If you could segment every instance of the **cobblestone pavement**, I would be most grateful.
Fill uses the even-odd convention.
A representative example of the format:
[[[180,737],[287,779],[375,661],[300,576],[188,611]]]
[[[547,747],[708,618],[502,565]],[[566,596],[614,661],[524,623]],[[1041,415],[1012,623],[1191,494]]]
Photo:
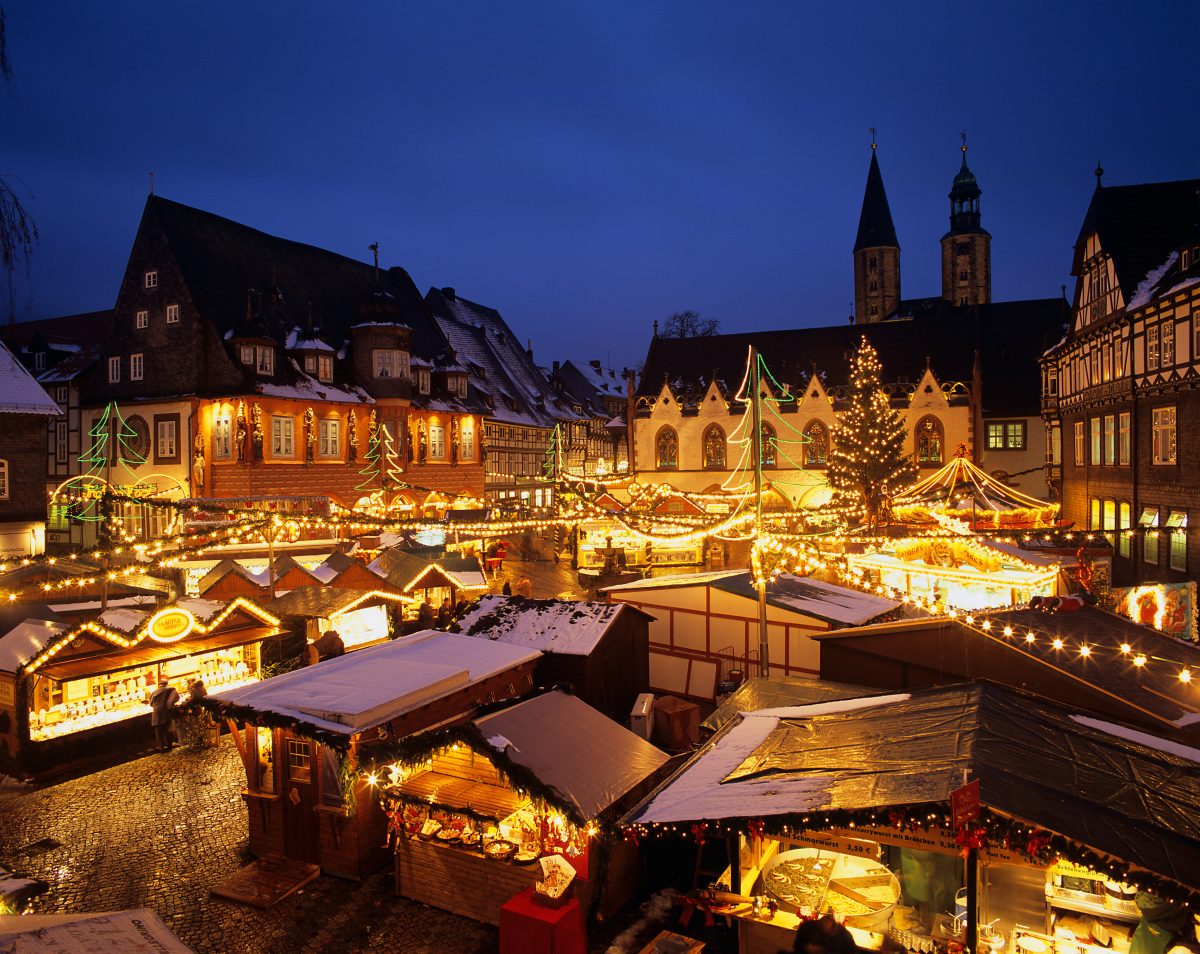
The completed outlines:
[[[238,793],[245,779],[236,751],[226,739],[220,748],[152,755],[43,789],[0,789],[0,863],[49,882],[52,888],[33,903],[37,913],[100,911],[145,906],[154,909],[184,942],[203,954],[335,954],[399,952],[418,954],[482,954],[498,950],[496,929],[395,896],[386,869],[360,884],[324,876],[265,912],[210,896],[208,889],[247,862],[245,807]],[[58,847],[28,847],[51,838]]]

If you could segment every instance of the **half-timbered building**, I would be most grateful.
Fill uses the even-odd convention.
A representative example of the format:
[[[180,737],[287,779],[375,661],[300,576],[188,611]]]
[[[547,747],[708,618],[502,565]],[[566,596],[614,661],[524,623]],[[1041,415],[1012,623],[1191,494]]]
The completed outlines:
[[[1200,424],[1200,325],[1195,317],[1200,301],[1200,179],[1116,187],[1097,185],[1076,242],[1072,273],[1076,278],[1071,326],[1065,338],[1042,357],[1043,411],[1048,434],[1046,460],[1047,479],[1061,487],[1064,516],[1082,528],[1103,532],[1114,545],[1114,578],[1121,583],[1182,580],[1200,573],[1200,548],[1189,544],[1189,525],[1200,521],[1200,439],[1194,437]]]

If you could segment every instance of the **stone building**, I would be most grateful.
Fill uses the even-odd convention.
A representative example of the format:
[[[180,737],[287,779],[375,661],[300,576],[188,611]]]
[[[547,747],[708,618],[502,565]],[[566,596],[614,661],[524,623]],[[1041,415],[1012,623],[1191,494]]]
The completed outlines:
[[[619,372],[604,368],[600,360],[580,361],[554,361],[551,378],[563,401],[575,417],[568,425],[568,439],[564,442],[566,467],[570,473],[590,477],[614,476],[628,471],[628,430],[626,424],[630,372]]]
[[[57,419],[63,412],[4,344],[0,342],[0,432],[5,440],[0,452],[0,558],[41,554],[45,547],[45,519],[46,515],[45,474],[46,460],[45,447],[47,419]]]
[[[444,501],[451,494],[483,495],[482,439],[484,402],[467,389],[448,343],[405,269],[374,267],[319,248],[283,239],[159,196],[149,196],[117,298],[111,332],[101,349],[99,365],[84,389],[84,404],[98,407],[117,400],[126,416],[142,418],[153,466],[179,482],[180,496],[235,498],[288,495],[327,496],[347,506],[378,490],[391,506],[420,511],[432,500]],[[378,423],[383,471],[371,464],[371,423]]]
[[[1182,581],[1200,575],[1200,547],[1190,543],[1193,516],[1200,520],[1200,325],[1200,179],[1105,188],[1098,181],[1076,242],[1072,271],[1076,279],[1069,332],[1042,358],[1043,412],[1049,434],[1046,461],[1048,479],[1060,487],[1065,516],[1079,527],[1103,531],[1114,544],[1114,579],[1121,583]]]

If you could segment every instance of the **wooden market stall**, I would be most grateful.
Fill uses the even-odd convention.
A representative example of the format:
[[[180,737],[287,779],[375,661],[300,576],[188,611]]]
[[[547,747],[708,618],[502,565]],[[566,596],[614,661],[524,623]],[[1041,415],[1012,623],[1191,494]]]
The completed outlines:
[[[860,947],[877,950],[886,939],[919,953],[955,950],[1128,954],[1133,927],[1142,919],[1133,893],[1148,890],[1168,903],[1194,906],[1200,898],[1200,751],[995,685],[970,684],[748,713],[722,728],[684,767],[622,819],[642,840],[688,831],[732,844],[725,893],[693,893],[690,903],[735,921],[741,954],[790,951],[800,922],[829,909],[845,920]]]
[[[303,629],[306,641],[312,643],[328,630],[336,630],[346,650],[360,649],[395,637],[401,631],[398,625],[403,608],[414,600],[385,589],[362,590],[328,586],[301,586],[286,593],[267,605],[268,610],[281,619],[285,625],[294,625]]]
[[[499,924],[501,905],[530,886],[542,875],[538,860],[545,856],[563,856],[576,872],[573,890],[584,912],[594,906],[607,917],[626,902],[637,886],[639,865],[636,847],[612,833],[610,823],[655,784],[669,756],[572,695],[555,690],[500,708],[452,731],[436,731],[409,739],[394,750],[397,762],[380,770],[396,855],[396,887],[398,894],[488,923]]]
[[[248,599],[239,597],[227,603],[190,598],[159,608],[119,607],[79,622],[37,613],[8,627],[0,638],[0,751],[5,767],[37,773],[143,749],[151,737],[149,696],[165,677],[183,694],[190,679],[201,678],[211,692],[258,681],[262,642],[278,634],[278,618]]]
[[[601,592],[608,601],[630,604],[654,617],[649,630],[649,686],[655,691],[707,701],[713,700],[721,683],[732,669],[743,675],[758,669],[759,637],[758,595],[749,570],[725,570],[658,577],[604,588]],[[781,574],[768,584],[766,594],[771,676],[816,676],[820,667],[820,646],[812,637],[825,631],[877,621],[895,616],[901,604],[894,600],[809,577]]]
[[[260,856],[278,856],[319,865],[325,873],[358,879],[387,862],[386,821],[374,788],[352,768],[371,759],[372,746],[388,743],[407,735],[468,717],[480,705],[516,696],[530,689],[538,652],[459,635],[428,631],[366,648],[233,691],[211,695],[205,704],[212,712],[237,724],[233,733],[247,774],[247,785],[242,794],[248,812],[250,850]]]
[[[458,630],[475,637],[536,649],[543,652],[535,674],[539,685],[569,684],[578,697],[618,722],[625,722],[637,696],[649,689],[648,626],[653,617],[629,605],[552,599],[541,600],[488,594],[475,603],[455,625]]]

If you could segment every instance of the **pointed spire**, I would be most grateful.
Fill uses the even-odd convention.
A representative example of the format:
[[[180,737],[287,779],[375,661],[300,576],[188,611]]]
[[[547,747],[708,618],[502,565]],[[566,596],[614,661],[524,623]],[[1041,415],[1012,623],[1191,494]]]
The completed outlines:
[[[1102,188],[1102,178],[1104,171],[1099,159],[1098,159],[1096,168],[1094,172],[1097,182],[1097,188]]]
[[[897,238],[873,142],[871,158],[856,240],[853,251],[875,247],[900,247]]]

